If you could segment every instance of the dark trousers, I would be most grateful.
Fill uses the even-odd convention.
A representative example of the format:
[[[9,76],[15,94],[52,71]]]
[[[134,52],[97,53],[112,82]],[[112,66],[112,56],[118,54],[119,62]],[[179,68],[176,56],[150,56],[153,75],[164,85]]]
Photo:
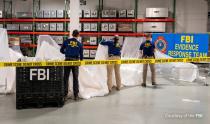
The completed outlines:
[[[78,79],[79,73],[79,66],[67,66],[65,67],[64,68],[64,82],[65,92],[65,96],[67,96],[69,88],[69,83],[68,83],[69,81],[69,77],[72,70],[73,78],[73,88],[74,96],[77,97],[78,97],[79,89],[79,83]],[[65,62],[66,61],[76,61],[79,59],[66,58]]]

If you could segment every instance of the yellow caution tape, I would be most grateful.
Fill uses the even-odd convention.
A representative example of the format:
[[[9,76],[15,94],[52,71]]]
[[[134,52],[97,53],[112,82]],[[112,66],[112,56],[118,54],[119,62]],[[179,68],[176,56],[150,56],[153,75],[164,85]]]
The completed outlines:
[[[168,63],[185,62],[205,62],[209,63],[210,61],[210,57],[202,57],[198,58],[174,58],[156,59],[138,59],[120,60],[93,60],[75,61],[56,61],[48,62],[50,61],[36,62],[0,62],[0,67],[30,67],[47,66],[75,66],[92,65],[101,65],[118,64],[144,64],[149,63],[149,64],[153,63],[157,64]]]

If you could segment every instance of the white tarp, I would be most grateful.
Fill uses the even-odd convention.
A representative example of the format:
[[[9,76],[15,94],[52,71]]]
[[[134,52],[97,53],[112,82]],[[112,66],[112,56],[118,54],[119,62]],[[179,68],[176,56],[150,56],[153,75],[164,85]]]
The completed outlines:
[[[98,96],[103,96],[108,93],[108,89],[106,83],[107,78],[106,69],[106,65],[101,65],[99,66],[81,66],[80,69],[79,73],[80,97],[87,99],[91,97]],[[198,75],[198,71],[197,66],[189,63],[171,63],[167,64],[158,64],[156,65],[158,74],[161,74],[166,76],[166,78],[173,78],[179,80],[183,80],[191,82],[195,80]],[[64,60],[64,56],[59,52],[60,48],[50,36],[40,36],[39,39],[38,46],[40,46],[38,49],[36,56],[36,58],[42,59],[49,59],[56,60],[54,59]],[[122,84],[126,86],[133,86],[140,85],[142,78],[142,64],[131,64],[129,65],[121,65],[121,70]],[[139,48],[140,44],[144,41],[144,38],[137,38],[127,37],[129,38],[125,38],[124,44],[122,50],[122,59],[133,59],[138,58],[139,54]],[[96,59],[99,60],[103,60],[107,59],[107,47],[99,45],[96,55]],[[159,58],[168,58],[168,56],[163,54],[159,52],[156,52],[156,57]],[[70,81],[70,88],[72,91],[72,74],[69,83]],[[182,73],[186,74],[183,77]],[[42,45],[39,45],[39,43],[42,43]],[[149,76],[149,71],[148,74]]]
[[[9,67],[7,68],[0,68],[0,93],[11,93],[15,92],[15,81],[16,75],[15,68],[13,67]],[[22,54],[19,53],[9,48],[8,41],[7,31],[4,29],[0,28],[0,57],[0,61],[10,61],[14,62],[18,60],[18,59],[22,57]]]

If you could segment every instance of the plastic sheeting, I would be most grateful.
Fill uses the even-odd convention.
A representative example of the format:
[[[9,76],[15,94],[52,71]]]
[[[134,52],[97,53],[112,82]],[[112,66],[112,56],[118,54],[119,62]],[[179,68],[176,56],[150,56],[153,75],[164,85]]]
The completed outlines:
[[[15,92],[15,83],[16,75],[16,71],[14,67],[9,67],[7,68],[0,68],[0,93],[11,93]],[[18,59],[22,57],[22,54],[19,53],[9,48],[8,41],[7,31],[4,29],[0,28],[0,57],[0,61],[10,61],[14,62],[18,60]]]

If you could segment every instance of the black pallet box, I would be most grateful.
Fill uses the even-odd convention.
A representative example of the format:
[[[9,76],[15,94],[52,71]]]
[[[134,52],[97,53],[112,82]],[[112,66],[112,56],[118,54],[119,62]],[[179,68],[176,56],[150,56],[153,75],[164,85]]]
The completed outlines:
[[[16,70],[16,109],[33,108],[54,107],[62,107],[64,104],[64,84],[63,79],[64,72],[63,67],[17,67]]]

